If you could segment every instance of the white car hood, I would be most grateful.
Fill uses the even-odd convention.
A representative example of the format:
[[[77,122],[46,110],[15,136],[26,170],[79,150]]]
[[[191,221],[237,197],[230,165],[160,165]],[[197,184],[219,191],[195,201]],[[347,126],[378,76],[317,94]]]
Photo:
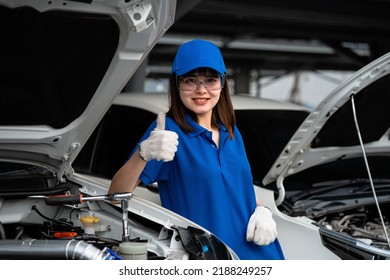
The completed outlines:
[[[262,181],[264,185],[276,182],[278,190],[284,192],[283,181],[286,177],[292,176],[313,167],[334,161],[357,157],[362,157],[362,149],[355,124],[351,96],[353,96],[357,121],[364,144],[364,150],[367,155],[390,155],[389,129],[390,125],[390,54],[386,54],[360,70],[343,82],[321,102],[317,108],[312,111],[293,136]]]
[[[57,1],[16,1],[0,0],[0,8],[7,16],[2,18],[1,23],[9,26],[9,32],[2,35],[2,45],[10,44],[1,48],[3,58],[7,56],[6,51],[17,48],[17,54],[5,66],[11,69],[2,69],[7,76],[2,75],[0,110],[0,160],[38,165],[47,168],[55,174],[59,180],[73,176],[72,162],[107,110],[114,99],[119,93],[159,39],[174,22],[176,0],[145,1],[127,1],[105,0],[83,1],[70,1],[65,4]]]

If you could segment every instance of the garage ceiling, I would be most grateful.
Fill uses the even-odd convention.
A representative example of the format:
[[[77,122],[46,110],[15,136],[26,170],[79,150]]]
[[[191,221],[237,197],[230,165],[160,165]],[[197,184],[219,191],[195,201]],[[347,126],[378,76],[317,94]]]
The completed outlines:
[[[189,39],[196,38],[210,39],[220,46],[229,70],[232,74],[241,69],[255,69],[265,75],[276,71],[291,72],[306,70],[314,71],[321,70],[356,70],[390,50],[390,1],[384,0],[372,0],[368,1],[356,0],[256,0],[243,0],[239,1],[227,0],[178,0],[175,22],[151,53],[148,59],[148,69],[149,76],[157,76],[167,75],[179,44]]]

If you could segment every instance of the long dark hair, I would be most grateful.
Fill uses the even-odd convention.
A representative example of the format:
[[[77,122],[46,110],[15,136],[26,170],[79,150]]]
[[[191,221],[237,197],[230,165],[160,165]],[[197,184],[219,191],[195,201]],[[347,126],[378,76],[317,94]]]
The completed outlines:
[[[224,86],[221,90],[221,92],[219,100],[215,107],[213,108],[211,124],[214,127],[219,128],[218,121],[219,121],[227,128],[228,132],[230,138],[234,139],[234,128],[236,121],[233,107],[232,102],[230,96],[229,86],[227,77],[225,77],[225,82]],[[180,128],[187,132],[193,131],[193,128],[187,123],[185,119],[185,115],[189,114],[196,122],[197,120],[196,114],[189,110],[182,102],[179,95],[179,90],[176,84],[176,74],[172,73],[169,79],[169,99],[170,107],[167,114],[170,117],[178,124]]]

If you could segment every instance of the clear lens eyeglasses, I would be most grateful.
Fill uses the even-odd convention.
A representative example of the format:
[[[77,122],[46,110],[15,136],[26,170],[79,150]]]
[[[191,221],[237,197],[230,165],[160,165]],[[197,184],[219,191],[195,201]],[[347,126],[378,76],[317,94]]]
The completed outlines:
[[[202,76],[202,79],[198,78],[199,77],[181,76],[177,76],[176,81],[178,89],[184,91],[193,91],[199,88],[201,84],[209,91],[220,90],[224,85],[224,80],[225,82],[224,76],[220,75],[215,75],[217,76],[212,75],[214,76]]]

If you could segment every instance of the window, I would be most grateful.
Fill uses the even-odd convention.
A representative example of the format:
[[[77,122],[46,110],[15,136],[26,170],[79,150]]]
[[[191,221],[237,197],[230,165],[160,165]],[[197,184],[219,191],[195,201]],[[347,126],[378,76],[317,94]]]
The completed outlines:
[[[74,167],[77,172],[89,174],[111,179],[117,170],[125,163],[134,147],[135,147],[148,127],[156,118],[155,114],[138,108],[115,105],[112,105],[85,145],[73,164]]]

